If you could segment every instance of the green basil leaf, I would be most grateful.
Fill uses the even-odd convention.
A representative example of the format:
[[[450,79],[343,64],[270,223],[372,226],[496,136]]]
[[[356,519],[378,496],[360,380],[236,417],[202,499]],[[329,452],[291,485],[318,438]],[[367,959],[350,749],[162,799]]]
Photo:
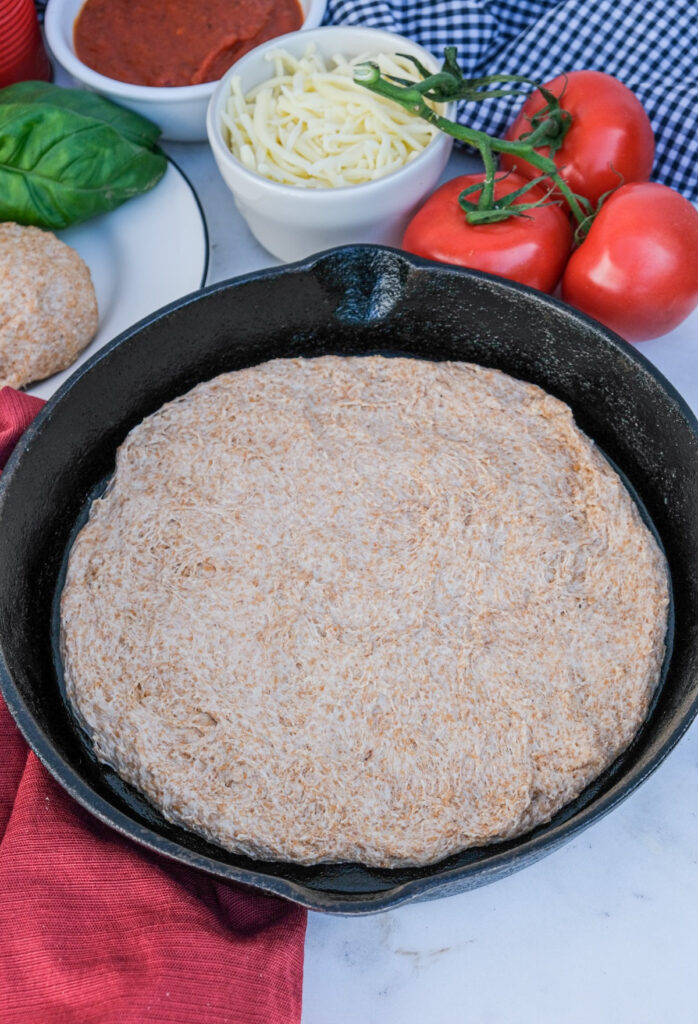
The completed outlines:
[[[29,104],[0,104],[0,220],[10,220],[52,229],[61,229],[113,209],[132,197],[150,189],[162,178],[167,166],[166,158],[124,138],[112,127],[96,119],[45,103]]]
[[[151,149],[161,133],[159,127],[140,115],[116,104],[94,93],[79,89],[67,89],[37,80],[17,83],[0,90],[0,104],[13,104],[20,103],[45,104],[70,110],[76,113],[91,117],[112,127],[124,137],[137,144]]]

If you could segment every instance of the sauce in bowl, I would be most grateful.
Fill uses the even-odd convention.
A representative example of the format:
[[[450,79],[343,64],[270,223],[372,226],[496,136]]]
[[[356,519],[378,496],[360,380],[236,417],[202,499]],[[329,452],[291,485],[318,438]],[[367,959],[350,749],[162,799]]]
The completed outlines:
[[[158,87],[195,85],[219,79],[238,58],[264,41],[300,28],[304,17],[298,0],[206,0],[205,4],[196,0],[86,0],[74,24],[74,44],[77,57],[90,68],[110,78],[133,84]]]

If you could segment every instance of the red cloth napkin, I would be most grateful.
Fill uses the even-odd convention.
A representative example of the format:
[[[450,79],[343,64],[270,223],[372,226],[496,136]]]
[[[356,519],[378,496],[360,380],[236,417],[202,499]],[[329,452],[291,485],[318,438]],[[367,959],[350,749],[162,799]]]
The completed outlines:
[[[146,851],[98,822],[62,791],[29,750],[0,697],[0,1024],[296,1024],[300,1021],[306,912],[291,903],[219,880]],[[20,435],[44,403],[7,387],[0,390],[0,470]]]

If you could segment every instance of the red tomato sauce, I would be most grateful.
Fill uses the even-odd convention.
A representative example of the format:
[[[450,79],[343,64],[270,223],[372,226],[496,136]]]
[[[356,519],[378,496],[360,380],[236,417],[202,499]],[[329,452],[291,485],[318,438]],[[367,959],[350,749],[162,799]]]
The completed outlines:
[[[298,0],[153,0],[86,0],[74,24],[74,43],[77,56],[85,64],[105,76],[132,84],[152,86],[183,86],[218,80],[239,57],[266,40],[302,27],[303,15]]]

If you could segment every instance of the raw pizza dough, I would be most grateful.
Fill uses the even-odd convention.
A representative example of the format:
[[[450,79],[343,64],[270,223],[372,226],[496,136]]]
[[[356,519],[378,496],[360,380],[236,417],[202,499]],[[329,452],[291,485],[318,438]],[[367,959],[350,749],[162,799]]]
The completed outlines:
[[[664,558],[616,473],[576,427],[568,407],[538,388],[476,365],[373,357],[276,360],[206,382],[141,422],[120,447],[114,479],[75,541],[62,598],[62,649],[68,693],[92,737],[98,756],[149,797],[167,816],[235,852],[303,863],[346,860],[387,867],[432,863],[461,849],[526,832],[571,800],[629,744],[645,715],[663,663],[669,584]]]
[[[93,338],[98,326],[97,301],[89,269],[77,252],[49,232],[33,227],[8,222],[0,224],[0,386],[22,387],[68,367]]]

